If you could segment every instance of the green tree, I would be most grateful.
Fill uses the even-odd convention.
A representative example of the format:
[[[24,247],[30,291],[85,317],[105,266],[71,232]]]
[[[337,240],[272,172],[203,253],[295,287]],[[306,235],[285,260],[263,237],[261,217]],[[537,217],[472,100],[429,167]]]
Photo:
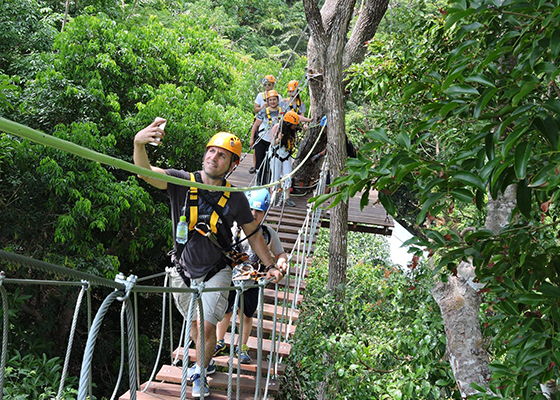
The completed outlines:
[[[287,399],[318,398],[322,382],[327,376],[329,387],[336,387],[330,399],[364,398],[437,399],[458,397],[450,368],[444,360],[445,340],[441,317],[437,312],[437,305],[430,294],[433,284],[430,270],[423,265],[411,270],[402,270],[390,264],[387,240],[370,234],[350,232],[348,242],[349,260],[345,302],[339,302],[331,296],[327,287],[328,231],[321,229],[315,254],[317,258],[306,281],[306,292],[299,319],[285,380],[282,387]],[[324,349],[331,354],[333,362],[327,365],[319,360]]]
[[[382,203],[391,214],[398,216],[407,212],[396,208],[392,197],[403,186],[412,194],[418,206],[415,224],[422,235],[411,243],[428,249],[442,280],[449,272],[453,278],[461,261],[472,263],[486,300],[485,311],[486,333],[490,335],[491,381],[471,387],[462,381],[461,390],[478,398],[544,398],[538,385],[558,376],[559,353],[558,340],[558,300],[560,296],[556,201],[559,194],[559,163],[558,133],[560,107],[556,61],[560,52],[558,2],[523,2],[514,0],[500,3],[489,1],[453,1],[430,19],[416,38],[399,38],[403,43],[416,43],[392,52],[389,58],[370,58],[362,70],[370,73],[371,79],[361,76],[356,83],[372,94],[389,93],[387,108],[380,103],[374,115],[378,127],[365,133],[371,141],[362,148],[358,159],[348,161],[349,176],[338,180],[341,200],[364,188],[377,189]],[[488,207],[504,197],[511,188],[513,195],[512,207],[503,209],[506,222],[497,229],[485,227],[486,217],[496,213]],[[389,41],[372,42],[374,48],[387,47]]]

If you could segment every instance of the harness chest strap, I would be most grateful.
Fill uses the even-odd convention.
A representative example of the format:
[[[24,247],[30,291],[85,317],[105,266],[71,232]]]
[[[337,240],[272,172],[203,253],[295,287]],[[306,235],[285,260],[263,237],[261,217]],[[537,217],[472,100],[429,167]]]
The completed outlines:
[[[272,126],[272,118],[271,116],[269,107],[266,108],[266,113],[268,118],[269,124],[269,126]],[[282,110],[281,107],[278,107],[279,116],[280,115],[282,114]]]
[[[189,199],[190,218],[189,225],[189,230],[194,230],[198,221],[198,188],[192,187],[190,188]],[[218,231],[217,226],[219,220],[219,216],[215,209],[213,211],[210,220],[210,227],[211,231],[216,235]],[[231,193],[226,191],[224,191],[221,197],[218,202],[218,205],[223,208],[224,208],[226,204],[230,197]],[[190,177],[192,182],[196,182],[196,178],[194,174],[190,172]],[[225,187],[231,187],[231,185],[227,180],[226,182]]]

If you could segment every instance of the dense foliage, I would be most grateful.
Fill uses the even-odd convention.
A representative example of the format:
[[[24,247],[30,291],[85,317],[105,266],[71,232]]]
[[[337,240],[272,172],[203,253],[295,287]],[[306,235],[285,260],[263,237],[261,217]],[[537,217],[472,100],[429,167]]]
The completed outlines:
[[[317,398],[319,384],[326,381],[338,399],[358,398],[393,399],[441,399],[458,398],[453,376],[444,358],[445,348],[445,336],[438,308],[430,293],[433,283],[431,272],[423,267],[405,271],[392,265],[389,260],[386,240],[369,235],[350,232],[348,242],[350,257],[344,303],[337,302],[326,289],[328,232],[320,232],[316,254],[319,258],[310,270],[306,290],[290,359],[290,367],[284,383],[287,399]],[[335,364],[324,363],[316,357],[324,351],[329,352]]]
[[[151,161],[158,166],[197,169],[208,138],[218,130],[232,131],[246,140],[253,117],[252,111],[254,95],[261,89],[260,78],[269,73],[278,74],[302,28],[302,12],[287,13],[288,7],[284,2],[262,2],[251,6],[261,11],[270,6],[274,14],[259,11],[259,27],[268,33],[269,45],[255,50],[258,59],[247,53],[233,50],[251,49],[251,41],[262,33],[247,25],[243,27],[222,7],[215,8],[208,2],[185,4],[150,2],[128,4],[91,0],[75,8],[71,2],[67,18],[59,2],[24,0],[4,0],[2,4],[0,39],[0,115],[4,117],[104,154],[131,161],[133,135],[157,116],[168,118],[164,145],[149,149]],[[144,276],[162,271],[171,242],[168,202],[163,194],[127,173],[0,133],[0,248],[112,279],[119,272]],[[15,366],[17,360],[44,360],[47,365],[59,364],[64,352],[76,293],[74,289],[22,286],[20,297],[9,297],[12,320],[10,355]],[[96,352],[95,380],[101,393],[110,396],[117,373],[120,347],[117,339],[101,341]],[[159,296],[140,296],[140,306],[150,318],[143,324],[145,337],[159,337]],[[87,328],[85,318],[81,318],[70,374],[77,375]],[[155,355],[152,341],[144,340],[140,373],[150,374]],[[9,278],[45,278],[24,268],[9,268]],[[104,332],[118,332],[118,317],[116,313],[105,321]],[[297,75],[302,76],[305,58],[295,55],[291,60]],[[93,307],[104,299],[103,290],[93,293]],[[265,50],[276,42],[280,45],[269,57]],[[280,90],[292,76],[286,74]],[[239,13],[250,11],[246,6]]]
[[[371,42],[372,55],[363,65],[356,67],[354,84],[374,97],[383,95],[383,100],[370,109],[378,127],[365,133],[370,142],[364,146],[358,159],[348,161],[348,178],[338,181],[343,185],[340,200],[366,187],[379,190],[381,203],[397,218],[407,217],[421,234],[412,244],[430,249],[437,271],[454,273],[459,260],[473,260],[479,281],[484,283],[486,326],[491,342],[493,380],[489,384],[494,394],[506,398],[542,398],[538,384],[558,376],[560,359],[558,315],[560,261],[558,257],[558,212],[555,204],[560,193],[559,153],[560,100],[557,59],[560,52],[559,3],[554,1],[528,2],[512,0],[503,2],[485,1],[452,1],[446,9],[423,9],[423,18],[413,19],[416,36],[393,33]],[[507,225],[496,235],[484,228],[488,196],[495,198],[511,184],[517,189],[517,205]],[[417,207],[412,220],[399,203],[403,187]]]

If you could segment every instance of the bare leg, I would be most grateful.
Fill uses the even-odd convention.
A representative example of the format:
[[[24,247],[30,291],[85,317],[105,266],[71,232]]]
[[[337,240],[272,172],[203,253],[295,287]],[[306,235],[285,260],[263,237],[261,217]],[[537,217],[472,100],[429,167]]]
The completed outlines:
[[[196,359],[197,364],[202,368],[208,366],[213,356],[216,344],[216,325],[214,325],[209,322],[205,321],[204,325],[205,329],[205,355],[204,366],[200,361],[200,352],[201,346],[199,342],[198,327],[197,321],[193,321],[193,324],[191,328],[191,336],[192,340],[196,343],[197,354]]]
[[[244,320],[243,321],[243,327],[242,344],[246,345],[251,334],[253,323],[253,319],[254,318],[243,315]]]
[[[232,313],[227,313],[222,320],[222,321],[218,322],[216,331],[218,332],[216,334],[217,340],[223,340],[227,331],[227,330],[230,325],[231,321]]]

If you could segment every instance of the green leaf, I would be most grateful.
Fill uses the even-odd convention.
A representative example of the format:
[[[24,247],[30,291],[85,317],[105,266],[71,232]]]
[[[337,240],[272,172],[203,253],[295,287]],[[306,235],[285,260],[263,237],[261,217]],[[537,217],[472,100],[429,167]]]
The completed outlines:
[[[557,166],[553,164],[549,164],[544,167],[532,178],[530,182],[529,187],[538,187],[545,186],[548,182],[551,177],[551,174],[556,167]]]
[[[522,86],[517,94],[513,97],[512,101],[512,105],[516,106],[519,102],[523,98],[528,94],[535,90],[537,86],[534,82],[527,82],[522,85]]]
[[[308,202],[310,203],[314,203],[314,209],[315,209],[320,206],[320,205],[334,196],[335,196],[339,193],[334,191],[328,194],[326,194],[320,195],[309,199]]]
[[[542,119],[538,117],[534,119],[533,124],[544,136],[549,142],[552,148],[555,152],[558,148],[559,138],[559,130],[557,125],[553,119],[549,117]]]
[[[453,101],[452,101],[440,109],[439,113],[442,118],[443,118],[452,110],[461,105],[461,103]]]
[[[451,14],[446,18],[445,25],[445,30],[447,30],[457,22],[461,20],[463,18],[467,17],[475,12],[475,8],[470,8],[463,11],[456,12],[452,14]]]
[[[476,188],[482,191],[486,190],[484,182],[477,176],[472,173],[468,171],[459,171],[453,175],[453,179],[457,180],[468,186]]]
[[[545,298],[541,295],[532,293],[528,293],[520,296],[516,299],[516,302],[533,306],[538,305],[544,302]]]
[[[516,147],[514,155],[514,168],[516,175],[517,179],[524,179],[526,175],[528,162],[531,156],[532,147],[532,143],[522,142]]]
[[[462,71],[469,65],[465,64],[467,65],[462,65],[454,70],[444,81],[441,86],[441,90],[445,91],[455,80],[458,77],[462,75]]]
[[[504,142],[502,146],[502,157],[506,157],[511,148],[515,145],[518,139],[526,132],[528,128],[524,126],[521,130],[516,126],[513,131],[514,132],[509,133]]]
[[[411,96],[425,89],[427,85],[416,83],[415,83],[408,86],[403,90],[403,98],[406,100],[410,99]]]
[[[510,299],[507,298],[497,303],[506,313],[506,315],[517,316],[519,315],[519,311],[517,305]]]
[[[426,230],[425,233],[428,238],[441,245],[443,245],[447,242],[446,241],[443,235],[440,233],[436,231],[432,230]]]
[[[398,135],[397,134],[396,140],[399,144],[407,149],[410,149],[411,143],[411,141],[409,135],[403,130],[402,129]]]
[[[491,173],[494,169],[497,164],[501,162],[501,160],[498,156],[498,158],[495,158],[484,165],[484,166],[479,172],[479,177],[485,182],[487,181]]]
[[[556,57],[560,54],[560,29],[556,29],[553,33],[551,37],[550,44],[550,49],[553,56]]]
[[[469,190],[467,189],[459,188],[452,191],[451,190],[451,195],[457,200],[468,204],[472,204],[474,197],[473,193]]]
[[[544,295],[547,296],[558,298],[560,298],[560,287],[547,283],[543,283],[536,289]]]
[[[442,193],[430,193],[432,194],[428,195],[427,200],[425,201],[421,210],[417,217],[417,223],[420,224],[423,222],[427,214],[435,203],[441,199],[446,194]]]
[[[383,192],[378,192],[378,197],[381,203],[387,212],[391,215],[395,215],[396,211],[396,209],[390,195],[388,195]]]
[[[521,213],[527,218],[531,218],[532,200],[532,190],[527,184],[527,179],[522,179],[524,180],[519,181],[517,187],[516,200],[517,198],[517,204]]]
[[[388,144],[395,144],[392,140],[388,138],[386,131],[384,128],[375,128],[375,129],[367,131],[366,132],[366,136],[372,140]]]
[[[462,95],[478,95],[479,91],[475,88],[469,85],[454,85],[450,87],[444,92],[448,95],[452,97]]]
[[[489,79],[482,74],[474,74],[465,78],[465,82],[474,82],[490,87],[495,88],[495,86],[494,82]]]

